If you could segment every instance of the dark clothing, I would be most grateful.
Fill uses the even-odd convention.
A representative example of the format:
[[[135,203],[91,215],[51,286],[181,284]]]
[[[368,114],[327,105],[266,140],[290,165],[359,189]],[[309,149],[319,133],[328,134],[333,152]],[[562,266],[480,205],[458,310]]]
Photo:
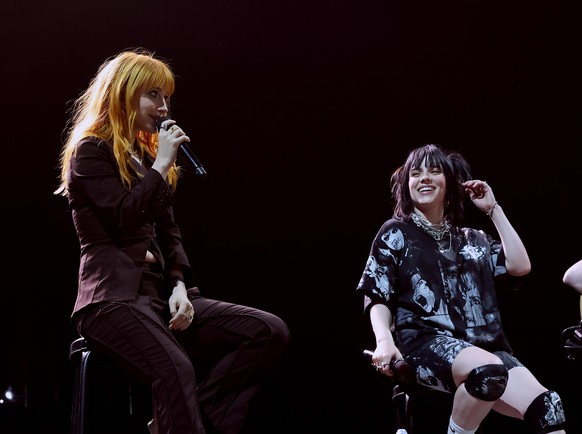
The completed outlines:
[[[154,415],[161,433],[216,433],[233,434],[238,433],[247,412],[249,400],[255,393],[260,382],[279,357],[287,342],[287,328],[279,318],[269,313],[247,307],[204,298],[190,292],[189,296],[196,313],[193,322],[187,330],[173,333],[166,324],[170,316],[167,303],[152,297],[139,295],[132,301],[104,302],[89,308],[78,318],[78,331],[97,347],[112,355],[137,378],[151,385],[154,399]],[[204,430],[200,410],[212,426]]]
[[[288,346],[289,332],[284,322],[276,316],[257,309],[204,298],[196,287],[188,289],[188,296],[195,310],[193,323],[184,331],[169,330],[170,313],[165,285],[167,271],[171,265],[179,264],[186,273],[190,273],[190,266],[182,245],[180,232],[174,221],[171,205],[173,194],[160,174],[135,162],[135,171],[144,174],[129,190],[123,186],[112,148],[109,144],[95,140],[84,140],[79,145],[71,161],[69,184],[69,200],[81,248],[78,295],[73,314],[73,320],[78,330],[91,344],[114,357],[133,375],[151,385],[155,417],[160,434],[238,433],[247,411],[248,404],[262,380]],[[144,263],[148,248],[158,260],[157,264]]]
[[[137,292],[148,247],[156,235],[162,256],[158,258],[164,269],[174,264],[180,264],[186,273],[190,272],[190,266],[181,242],[181,233],[174,221],[171,205],[174,200],[174,195],[158,171],[141,168],[144,177],[129,190],[122,183],[111,145],[94,139],[85,139],[78,146],[71,160],[68,184],[68,196],[74,224],[80,243],[80,263],[77,299],[73,313],[90,304],[103,301],[133,300]]]
[[[418,345],[414,350],[406,354],[405,360],[412,369],[414,373],[414,381],[427,387],[447,392],[455,392],[457,388],[452,373],[452,363],[460,352],[464,349],[473,345],[460,339],[442,335],[428,337],[423,341],[423,345]],[[508,351],[490,351],[499,358],[508,370],[524,365]]]
[[[468,343],[492,352],[501,351],[511,354],[512,350],[503,331],[495,287],[495,277],[506,274],[502,244],[481,231],[469,228],[450,228],[450,237],[438,242],[414,223],[391,219],[383,224],[373,242],[368,260],[357,289],[364,297],[364,307],[366,314],[374,303],[383,303],[391,310],[394,320],[394,332],[396,345],[411,364],[418,364],[406,357],[419,351],[426,358],[428,347],[434,355],[434,363],[447,362],[449,370],[453,359]],[[435,338],[447,336],[447,351],[435,347]],[[416,369],[417,375],[422,373],[422,369]],[[454,340],[462,341],[455,347]],[[430,369],[430,363],[423,365]]]

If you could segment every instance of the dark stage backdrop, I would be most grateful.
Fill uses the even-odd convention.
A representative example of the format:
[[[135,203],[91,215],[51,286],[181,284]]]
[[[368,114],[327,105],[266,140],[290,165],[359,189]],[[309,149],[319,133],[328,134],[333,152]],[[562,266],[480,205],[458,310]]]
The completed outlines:
[[[488,1],[206,0],[154,2],[149,0],[8,1],[3,3],[2,46],[3,202],[2,221],[4,269],[0,303],[0,388],[14,390],[18,402],[0,405],[0,433],[67,432],[73,368],[67,358],[69,342],[76,336],[68,319],[75,299],[78,247],[64,199],[51,195],[57,184],[57,161],[68,108],[105,58],[131,47],[146,47],[169,60],[178,76],[173,115],[192,139],[192,147],[210,174],[204,182],[187,173],[179,186],[176,213],[201,288],[207,296],[256,306],[274,312],[286,320],[293,336],[289,354],[255,401],[244,433],[311,434],[378,434],[391,432],[390,383],[374,373],[360,355],[374,343],[355,291],[373,236],[390,214],[388,179],[411,147],[429,140],[463,152],[473,166],[475,178],[487,180],[530,251],[533,269],[520,290],[501,293],[504,324],[517,356],[549,387],[562,393],[571,433],[582,433],[581,400],[582,370],[566,359],[560,344],[560,331],[579,321],[578,295],[560,282],[566,267],[582,257],[579,205],[580,197],[580,10],[573,0]],[[446,425],[446,414],[428,403],[422,420]],[[466,224],[493,230],[485,216],[469,211]],[[493,430],[514,425],[509,420],[492,416],[488,421]]]

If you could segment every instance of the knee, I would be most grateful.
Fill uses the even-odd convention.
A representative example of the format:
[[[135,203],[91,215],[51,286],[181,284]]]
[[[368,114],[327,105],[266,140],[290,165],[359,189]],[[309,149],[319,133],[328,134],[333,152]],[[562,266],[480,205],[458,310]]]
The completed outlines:
[[[561,399],[557,393],[553,391],[546,391],[535,398],[529,406],[524,415],[524,420],[530,432],[537,434],[549,433],[565,429],[565,415]]]
[[[269,314],[266,320],[266,324],[268,325],[268,346],[279,351],[279,352],[283,352],[288,347],[290,339],[290,333],[288,328],[286,324],[282,319],[275,315]]]
[[[503,364],[486,364],[473,369],[469,374],[465,382],[465,388],[470,395],[478,399],[485,401],[495,401],[500,398],[503,394],[507,385],[508,377],[508,370]]]

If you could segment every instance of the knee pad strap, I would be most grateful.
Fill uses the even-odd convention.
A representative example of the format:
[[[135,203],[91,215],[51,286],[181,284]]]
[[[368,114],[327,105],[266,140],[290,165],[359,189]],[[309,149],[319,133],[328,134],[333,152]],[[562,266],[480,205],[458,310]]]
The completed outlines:
[[[465,388],[470,395],[478,399],[491,402],[500,398],[504,394],[508,379],[508,372],[506,366],[499,364],[488,364],[473,369],[469,374],[465,382]]]
[[[532,433],[541,434],[553,432],[565,428],[565,416],[562,402],[558,394],[553,391],[546,391],[534,399],[526,411],[524,416],[524,420],[528,428]]]

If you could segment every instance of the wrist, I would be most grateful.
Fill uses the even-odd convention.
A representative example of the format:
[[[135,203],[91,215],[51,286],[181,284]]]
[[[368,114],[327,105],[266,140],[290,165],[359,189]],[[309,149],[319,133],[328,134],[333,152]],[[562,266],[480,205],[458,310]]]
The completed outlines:
[[[175,295],[179,293],[186,294],[187,294],[187,290],[185,285],[183,282],[179,281],[170,289],[172,290],[172,294]]]
[[[490,218],[492,218],[494,212],[496,208],[496,207],[500,206],[498,204],[498,202],[495,202],[493,206],[487,211],[484,213]]]
[[[169,278],[168,285],[170,289],[173,289],[174,288],[180,283],[184,284],[184,280],[183,276],[177,276],[172,276]]]

